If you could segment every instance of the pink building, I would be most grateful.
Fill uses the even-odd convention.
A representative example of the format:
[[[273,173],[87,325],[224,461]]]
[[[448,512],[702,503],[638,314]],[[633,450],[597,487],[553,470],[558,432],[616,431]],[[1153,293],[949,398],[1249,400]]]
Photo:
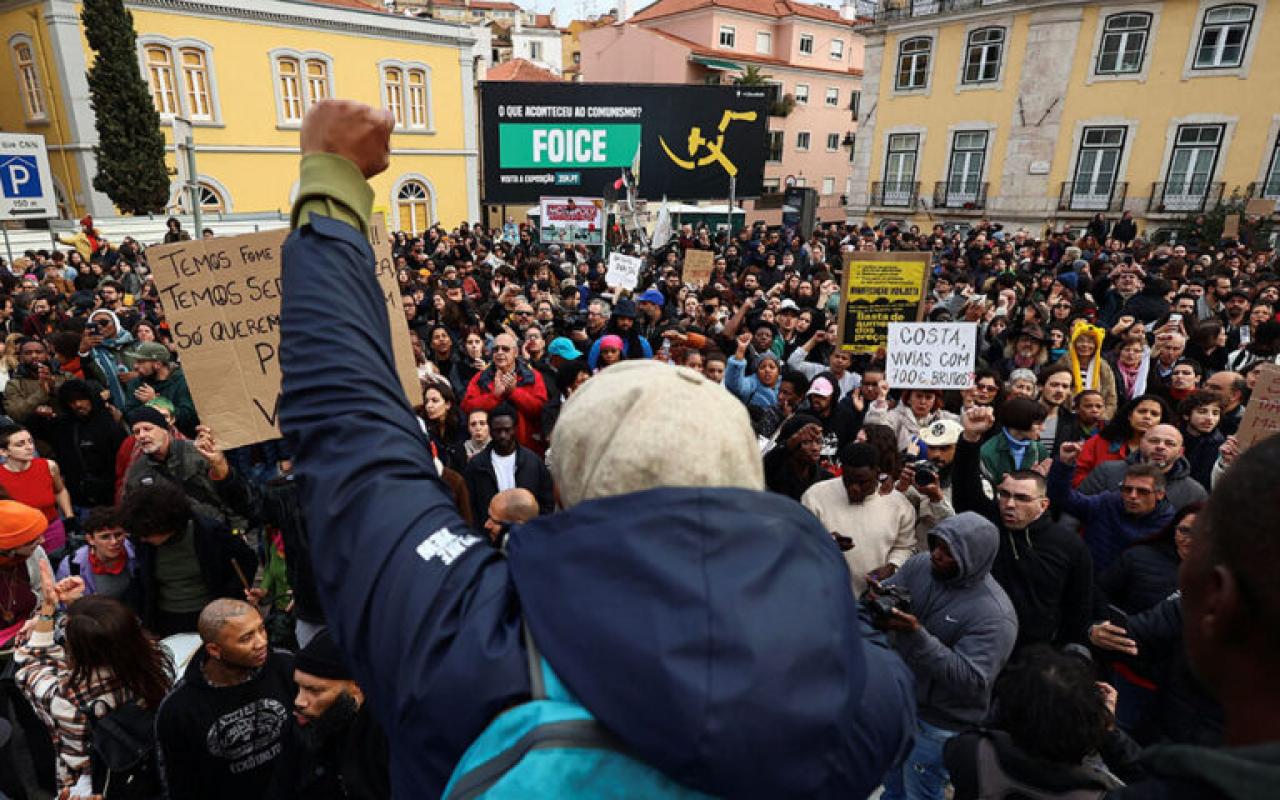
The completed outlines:
[[[752,67],[778,88],[769,121],[769,140],[762,144],[765,167],[765,191],[780,191],[789,181],[819,190],[824,219],[843,218],[842,197],[849,193],[863,62],[863,39],[853,30],[854,16],[850,2],[841,11],[791,0],[658,0],[620,23],[581,32],[582,80],[591,82],[685,83],[706,84],[732,83]],[[775,214],[748,215],[752,219],[771,216]]]

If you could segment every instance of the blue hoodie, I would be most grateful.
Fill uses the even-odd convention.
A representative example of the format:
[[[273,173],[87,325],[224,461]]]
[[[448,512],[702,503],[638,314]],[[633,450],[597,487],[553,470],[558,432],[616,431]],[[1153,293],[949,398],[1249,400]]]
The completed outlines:
[[[693,789],[737,797],[863,797],[871,792],[903,749],[914,723],[909,672],[895,654],[864,635],[841,554],[816,521],[794,502],[765,493],[726,489],[661,489],[593,501],[514,530],[506,558],[465,527],[433,467],[395,373],[384,300],[376,283],[368,244],[353,227],[318,216],[288,239],[284,253],[281,353],[283,377],[282,428],[295,455],[300,499],[309,526],[316,579],[327,619],[392,746],[391,773],[396,798],[438,796],[461,754],[498,713],[528,698],[527,664],[519,626],[526,619],[545,657],[569,689],[637,755]]]
[[[1135,516],[1125,511],[1123,499],[1119,491],[1114,489],[1093,495],[1085,495],[1073,488],[1070,483],[1075,467],[1056,460],[1047,476],[1048,496],[1055,507],[1076,517],[1084,524],[1084,538],[1093,560],[1094,574],[1101,574],[1117,560],[1125,549],[1159,532],[1174,516],[1176,508],[1166,499],[1161,499],[1152,511],[1142,516]]]

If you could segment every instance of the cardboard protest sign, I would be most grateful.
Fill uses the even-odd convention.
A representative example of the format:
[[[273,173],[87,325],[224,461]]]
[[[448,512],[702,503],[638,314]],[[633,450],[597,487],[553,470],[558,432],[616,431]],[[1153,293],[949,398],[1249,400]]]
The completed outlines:
[[[683,282],[690,284],[705,285],[709,280],[713,270],[715,257],[713,252],[704,250],[689,249],[685,252],[683,266]]]
[[[1243,418],[1236,434],[1241,452],[1260,441],[1280,432],[1280,365],[1268,363],[1257,368],[1258,377]]]
[[[889,386],[896,389],[964,389],[972,387],[976,365],[978,340],[976,323],[893,323],[888,324],[888,335],[885,376]]]
[[[855,353],[873,353],[887,344],[889,322],[917,321],[922,318],[931,255],[927,252],[854,252],[848,254],[845,262],[838,330],[839,345],[843,351]]]
[[[202,423],[213,428],[224,447],[233,448],[279,437],[278,418],[281,394],[279,357],[281,286],[281,251],[289,231],[282,230],[149,247],[147,257],[172,330],[186,379]],[[393,345],[399,357],[402,348],[409,352],[408,374],[398,356],[402,385],[416,397],[420,394],[405,322],[387,244],[387,278],[379,280],[388,299]]]
[[[1241,216],[1238,214],[1230,214],[1225,217],[1222,238],[1227,239],[1238,239]]]
[[[1263,217],[1267,217],[1273,214],[1276,208],[1276,200],[1273,198],[1253,198],[1248,201],[1244,212],[1248,215],[1253,215]]]
[[[422,402],[422,391],[401,299],[400,291],[395,275],[395,264],[392,252],[391,240],[386,227],[384,214],[378,213],[371,216],[369,239],[375,257],[376,275],[386,300],[391,331],[391,338],[396,367],[406,398],[412,407]]]
[[[634,290],[638,283],[643,261],[640,257],[628,256],[616,252],[610,253],[607,264],[606,284],[611,287],[628,290]]]

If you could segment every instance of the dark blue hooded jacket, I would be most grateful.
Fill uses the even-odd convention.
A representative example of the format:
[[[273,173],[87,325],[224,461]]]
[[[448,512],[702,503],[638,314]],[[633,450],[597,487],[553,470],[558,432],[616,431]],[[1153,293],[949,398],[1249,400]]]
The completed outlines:
[[[739,490],[660,489],[584,503],[565,513],[537,520],[513,531],[507,558],[467,530],[437,477],[395,373],[385,303],[374,278],[371,252],[355,228],[316,215],[285,245],[281,351],[283,375],[282,427],[296,457],[300,495],[311,535],[315,574],[327,618],[392,745],[392,782],[396,797],[437,797],[461,754],[498,713],[529,698],[520,619],[526,618],[544,656],[572,692],[639,757],[693,788],[730,797],[866,797],[904,747],[913,723],[912,685],[907,667],[879,640],[867,638],[848,587],[847,567],[827,533],[796,502],[764,493]]]

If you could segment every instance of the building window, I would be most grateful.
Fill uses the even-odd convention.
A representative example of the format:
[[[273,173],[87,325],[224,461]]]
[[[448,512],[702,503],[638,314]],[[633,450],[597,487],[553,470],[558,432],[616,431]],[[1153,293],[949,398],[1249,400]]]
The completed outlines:
[[[283,122],[300,123],[303,116],[303,101],[300,88],[299,61],[294,58],[279,58],[277,62],[277,70],[279,77],[279,87],[281,99],[281,117]]]
[[[167,46],[153,45],[145,48],[145,54],[149,81],[156,109],[161,116],[175,116],[178,112],[178,107],[175,88],[175,80],[171,50]]]
[[[430,201],[430,194],[428,188],[418,180],[408,180],[403,183],[398,190],[396,199],[399,218],[399,229],[408,231],[415,234],[425,231],[431,224]]]
[[[1123,127],[1094,127],[1083,129],[1072,188],[1070,208],[1082,210],[1105,210],[1109,208],[1119,171],[1127,130]]]
[[[385,108],[390,111],[397,127],[405,126],[404,105],[404,71],[397,67],[386,67],[383,72],[383,78],[385,102]]]
[[[886,157],[882,203],[886,206],[911,206],[915,195],[915,179],[919,134],[893,134],[888,137],[888,149]]]
[[[426,71],[419,69],[410,69],[408,73],[408,93],[407,98],[408,126],[416,128],[424,128],[428,126],[428,101],[427,96],[428,88]]]
[[[1280,135],[1278,135],[1276,143],[1273,149],[1269,166],[1262,190],[1261,196],[1267,198],[1280,198]]]
[[[772,162],[780,162],[782,158],[784,143],[784,131],[768,131],[766,143],[767,147],[767,156],[766,160]]]
[[[963,83],[968,84],[994,83],[998,78],[1005,33],[1004,28],[986,28],[969,32],[966,61]]]
[[[832,59],[842,60],[844,55],[844,43],[842,39],[832,39],[830,47],[830,55]]]
[[[796,149],[801,152],[808,151],[810,146],[811,136],[810,132],[806,131],[802,131],[797,133],[796,145]]]
[[[838,107],[839,98],[839,89],[836,87],[828,87],[825,92],[824,102],[827,107]]]
[[[1170,161],[1163,202],[1165,209],[1171,211],[1199,210],[1208,191],[1214,172],[1223,136],[1224,128],[1220,125],[1183,125],[1178,128],[1175,146]]]
[[[735,47],[736,33],[735,28],[728,26],[720,26],[719,31],[719,46],[725,48],[731,49]]]
[[[1153,17],[1145,13],[1126,13],[1113,15],[1106,18],[1096,63],[1095,72],[1100,75],[1130,74],[1140,72]]]
[[[771,33],[767,32],[757,32],[756,37],[756,52],[759,54],[769,55],[772,53],[771,38]]]
[[[228,209],[227,203],[220,190],[209,183],[201,181],[197,187],[201,212],[205,214],[226,214]],[[185,186],[178,193],[176,209],[180,213],[189,213],[189,198],[188,191]]]
[[[1200,41],[1196,48],[1196,69],[1224,69],[1228,67],[1237,67],[1244,63],[1244,48],[1249,40],[1249,30],[1253,25],[1254,6],[1221,6],[1210,9],[1204,13],[1204,24],[1200,26]]]
[[[794,96],[795,100],[798,105],[807,105],[809,101],[809,86],[806,84],[796,84],[794,91]]]
[[[777,193],[780,188],[780,179],[776,178],[766,178],[762,180],[762,193],[773,194]]]
[[[932,42],[929,37],[918,37],[904,40],[899,46],[898,68],[895,86],[899,90],[911,90],[925,88],[927,84]]]
[[[801,34],[799,41],[799,53],[806,55],[812,55],[814,50],[814,37],[809,34]]]
[[[828,133],[826,140],[826,150],[829,152],[834,152],[838,150],[840,142],[840,133]]]
[[[953,208],[976,202],[979,198],[988,136],[987,131],[958,131],[953,136],[951,157],[947,176],[946,197],[947,207]]]
[[[192,120],[212,120],[211,97],[207,57],[204,51],[196,48],[184,48],[180,50],[183,76],[184,96],[186,103],[186,112]]]
[[[542,54],[542,42],[531,41],[529,44],[529,56],[530,60],[535,61],[541,60]]]
[[[820,194],[826,196],[833,195],[835,192],[835,177],[824,177],[822,180],[821,190]]]
[[[860,104],[860,91],[852,91],[850,97],[849,109],[851,113],[852,120],[856,122],[859,116]]]
[[[307,79],[307,104],[316,103],[329,97],[329,74],[328,65],[325,61],[318,59],[310,59],[306,61]]]
[[[40,77],[36,64],[32,43],[24,36],[14,40],[11,52],[18,78],[25,116],[28,121],[39,121],[47,119],[47,114]]]

